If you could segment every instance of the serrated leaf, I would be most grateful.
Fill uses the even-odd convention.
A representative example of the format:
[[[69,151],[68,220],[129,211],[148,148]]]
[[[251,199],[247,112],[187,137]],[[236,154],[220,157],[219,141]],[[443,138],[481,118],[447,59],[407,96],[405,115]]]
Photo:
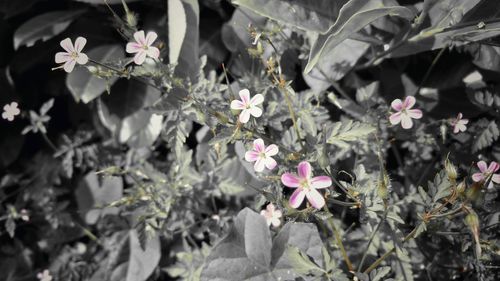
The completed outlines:
[[[249,9],[258,14],[296,27],[302,29],[323,33],[327,31],[337,16],[340,9],[346,0],[333,1],[327,0],[316,0],[312,1],[308,0],[281,0],[277,1],[259,0],[234,0],[233,3]]]
[[[116,82],[118,77],[113,76],[106,80],[95,76],[89,72],[86,68],[80,67],[74,69],[71,73],[69,73],[66,79],[66,85],[73,96],[76,102],[82,101],[83,103],[87,103],[98,97]],[[104,63],[107,61],[118,60],[126,57],[122,45],[104,45],[91,49],[87,54],[88,56],[97,61]]]
[[[347,142],[359,140],[359,139],[367,136],[371,133],[375,131],[375,127],[365,123],[361,123],[357,121],[348,120],[348,121],[337,122],[327,129],[327,133],[326,134],[327,138],[326,142],[332,144],[342,147],[348,147]]]
[[[382,278],[386,276],[391,270],[392,269],[388,266],[384,266],[379,268],[378,268],[371,272],[370,275],[370,280],[372,281],[376,281],[383,280]]]
[[[497,125],[495,121],[491,121],[487,126],[478,136],[475,140],[473,144],[472,151],[474,153],[482,149],[486,148],[490,146],[497,140],[500,135],[500,132]]]
[[[321,268],[309,259],[306,254],[296,247],[292,246],[288,246],[285,254],[293,268],[294,271],[301,275],[316,274],[321,274]]]
[[[41,40],[45,41],[63,32],[75,18],[82,14],[86,10],[77,10],[73,11],[58,11],[46,13],[35,17],[26,22],[17,29],[14,34],[14,49],[17,49],[21,46],[25,45],[29,47],[33,45],[36,41]]]
[[[416,16],[410,9],[400,6],[385,6],[379,1],[353,0],[349,0],[341,9],[338,17],[334,24],[325,34],[321,34],[311,48],[309,56],[308,62],[303,73],[309,73],[323,56],[325,51],[335,48],[339,44],[372,22],[384,16],[397,16],[407,20],[411,20]]]

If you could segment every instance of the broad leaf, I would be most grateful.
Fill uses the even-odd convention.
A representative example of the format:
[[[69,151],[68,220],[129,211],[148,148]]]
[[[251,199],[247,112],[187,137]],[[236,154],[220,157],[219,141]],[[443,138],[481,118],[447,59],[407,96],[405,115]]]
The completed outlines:
[[[233,3],[249,9],[258,14],[281,22],[285,24],[294,26],[301,29],[323,33],[327,31],[335,20],[338,14],[340,9],[346,0],[333,1],[329,0],[316,0],[312,1],[308,0],[276,0],[272,1],[264,0],[234,0]]]
[[[410,20],[415,17],[414,13],[409,9],[401,6],[384,6],[378,1],[351,0],[343,6],[335,23],[328,31],[327,33],[319,35],[317,41],[312,45],[308,62],[303,73],[309,73],[312,69],[324,55],[324,51],[332,49],[345,40],[369,24],[377,19],[388,15],[401,17],[405,19]]]
[[[107,80],[99,78],[92,74],[85,68],[81,67],[77,67],[67,76],[66,83],[69,90],[77,102],[82,101],[83,103],[87,103],[100,96],[105,91],[115,83],[118,78],[116,77],[111,77]],[[125,57],[123,46],[119,45],[103,45],[105,46],[100,46],[91,50],[87,53],[88,56],[97,61],[105,63],[107,61],[119,60]]]
[[[88,225],[96,223],[99,218],[107,214],[117,214],[119,210],[115,207],[108,207],[107,204],[120,199],[123,194],[123,182],[121,177],[104,177],[103,179],[99,179],[95,172],[90,172],[81,180],[75,192],[75,196],[79,207],[80,213]]]
[[[145,249],[143,250],[136,231],[132,229],[129,234],[130,255],[128,265],[126,277],[126,281],[145,281],[151,275],[158,264],[160,260],[161,256],[161,249],[159,236],[155,236],[147,241]]]
[[[186,34],[187,28],[187,23],[186,12],[182,0],[168,0],[168,21],[169,57],[169,62],[173,64],[177,63]]]
[[[21,25],[16,31],[14,35],[14,49],[17,49],[21,46],[32,46],[36,41],[41,40],[45,41],[63,32],[75,18],[82,14],[86,10],[77,10],[73,11],[59,11],[46,13],[35,17]]]

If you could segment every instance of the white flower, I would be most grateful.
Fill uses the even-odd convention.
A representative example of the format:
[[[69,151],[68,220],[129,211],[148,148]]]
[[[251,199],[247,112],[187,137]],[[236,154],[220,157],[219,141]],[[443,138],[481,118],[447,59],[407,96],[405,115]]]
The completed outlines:
[[[260,214],[265,217],[268,226],[272,225],[271,224],[275,227],[279,226],[281,223],[282,212],[280,210],[276,210],[274,205],[271,203],[267,205],[266,210],[261,210]]]
[[[3,108],[4,112],[2,113],[2,117],[3,119],[7,119],[9,121],[13,121],[15,116],[20,114],[20,110],[18,107],[18,103],[16,102],[11,102],[10,104],[6,104]]]
[[[236,110],[242,110],[239,116],[239,121],[242,123],[247,123],[251,115],[255,117],[260,117],[262,114],[262,109],[256,106],[264,102],[264,97],[260,94],[255,95],[254,97],[250,98],[250,93],[248,89],[244,89],[239,91],[239,95],[242,100],[233,100],[230,105],[231,109]]]
[[[152,45],[158,36],[155,32],[148,32],[146,36],[143,30],[134,33],[134,38],[137,42],[129,42],[126,46],[126,53],[135,53],[134,61],[137,65],[141,65],[145,60],[147,55],[152,58],[158,59],[160,52],[158,48],[152,46]]]
[[[64,63],[63,67],[65,71],[69,73],[72,72],[76,64],[77,63],[83,65],[88,62],[88,56],[82,52],[83,49],[87,41],[84,37],[79,37],[75,40],[75,44],[73,46],[71,39],[67,38],[60,42],[61,47],[67,52],[60,52],[56,53],[55,58],[55,62],[59,64]]]

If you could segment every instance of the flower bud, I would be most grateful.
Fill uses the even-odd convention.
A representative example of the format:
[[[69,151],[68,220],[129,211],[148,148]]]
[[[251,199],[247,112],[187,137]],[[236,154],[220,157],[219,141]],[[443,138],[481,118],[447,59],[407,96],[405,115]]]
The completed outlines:
[[[449,179],[452,183],[455,183],[458,176],[456,168],[451,162],[448,158],[445,161],[445,170]]]

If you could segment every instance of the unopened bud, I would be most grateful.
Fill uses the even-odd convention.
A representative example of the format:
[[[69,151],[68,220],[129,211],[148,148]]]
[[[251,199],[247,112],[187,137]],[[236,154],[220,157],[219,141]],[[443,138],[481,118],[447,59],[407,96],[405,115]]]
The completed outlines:
[[[445,169],[448,177],[451,182],[454,183],[456,180],[458,176],[456,168],[451,162],[448,158],[445,161]]]

